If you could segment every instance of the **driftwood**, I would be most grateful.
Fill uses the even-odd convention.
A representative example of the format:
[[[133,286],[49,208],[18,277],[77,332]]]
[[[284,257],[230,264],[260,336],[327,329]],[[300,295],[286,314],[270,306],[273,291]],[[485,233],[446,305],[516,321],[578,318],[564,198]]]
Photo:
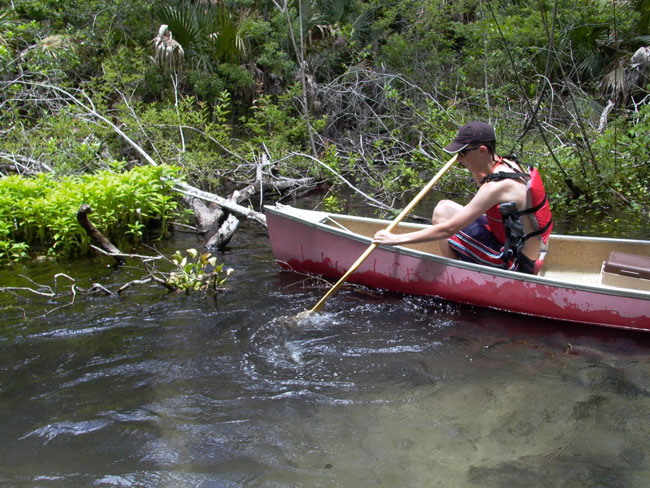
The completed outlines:
[[[226,212],[222,207],[218,207],[214,213],[218,222],[218,231],[206,242],[205,247],[208,249],[213,249],[224,250],[239,226],[239,220],[234,214]],[[235,190],[228,200],[233,201],[240,204],[248,200],[258,192],[255,184],[251,184],[241,190]]]
[[[227,245],[238,228],[239,226],[239,219],[232,214],[231,213],[226,220],[219,228],[218,232],[215,234],[206,242],[205,247],[209,249],[216,249],[223,250]]]
[[[20,168],[17,164],[12,165],[10,164],[0,164],[0,171],[13,173],[25,175],[35,175],[38,173],[34,171],[33,171],[29,169],[24,169]]]
[[[240,192],[236,191],[227,199],[198,189],[184,183],[177,182],[176,190],[183,193],[185,201],[189,203],[193,210],[200,231],[207,232],[218,227],[218,231],[205,243],[205,248],[223,250],[230,241],[234,233],[239,226],[239,220],[234,214],[242,215],[266,226],[266,217],[262,214],[242,206],[240,203],[246,200],[256,192],[245,189]],[[210,202],[208,206],[204,201]]]
[[[319,183],[316,179],[308,177],[297,179],[282,177],[275,177],[271,179],[265,178],[260,182],[260,180],[248,186],[253,186],[256,191],[276,191],[280,193],[283,193],[310,188],[317,186]]]
[[[152,256],[136,254],[131,253],[127,254],[116,252],[118,253],[110,253],[105,250],[91,244],[91,248],[92,248],[102,254],[116,258],[117,257],[123,258],[123,259],[127,258],[140,259],[144,263],[157,260],[163,259],[163,256],[160,255],[156,256]]]
[[[246,207],[244,207],[233,201],[208,192],[203,191],[188,184],[181,182],[175,182],[175,190],[185,195],[203,200],[208,202],[215,203],[230,212],[245,217],[258,223],[266,227],[266,217],[261,213]]]
[[[95,243],[113,257],[120,266],[125,264],[125,260],[120,250],[108,239],[102,234],[96,228],[90,221],[88,217],[93,211],[91,207],[87,204],[82,204],[76,215],[78,221],[82,227]]]
[[[266,192],[276,192],[283,193],[317,186],[317,181],[312,178],[295,179],[278,177],[271,173],[272,178],[264,178],[258,171],[257,180],[240,190],[236,190],[229,198],[224,198],[197,188],[182,182],[175,182],[175,190],[183,194],[183,198],[187,205],[193,209],[199,232],[204,233],[219,229],[205,244],[205,248],[223,250],[230,241],[239,224],[237,216],[244,217],[266,226],[266,218],[263,214],[241,205],[256,195]]]
[[[193,186],[183,182],[175,182],[175,190],[193,199],[197,199],[218,205],[225,211],[248,218],[266,226],[266,220],[264,215],[241,205],[242,202],[251,198],[255,195],[261,192],[271,192],[271,191],[283,193],[317,186],[318,181],[313,178],[305,178],[295,179],[279,177],[273,178],[265,178],[248,185],[244,189],[234,192],[230,198],[225,198],[212,193],[201,190]],[[190,204],[194,208],[195,204]]]
[[[213,202],[206,203],[199,198],[190,196],[183,194],[183,200],[192,208],[196,220],[199,233],[204,233],[219,229],[224,224],[231,214],[221,206]],[[239,205],[253,196],[257,191],[254,185],[249,185],[241,191],[236,191],[227,199]]]
[[[189,196],[183,193],[182,199],[186,206],[191,207],[196,223],[196,229],[198,233],[203,234],[218,229],[223,212],[221,207],[214,203],[206,204],[201,198]]]
[[[607,105],[602,112],[600,117],[598,131],[601,135],[604,134],[605,130],[607,126],[608,116],[611,111],[615,106],[615,103],[611,100],[609,100]]]

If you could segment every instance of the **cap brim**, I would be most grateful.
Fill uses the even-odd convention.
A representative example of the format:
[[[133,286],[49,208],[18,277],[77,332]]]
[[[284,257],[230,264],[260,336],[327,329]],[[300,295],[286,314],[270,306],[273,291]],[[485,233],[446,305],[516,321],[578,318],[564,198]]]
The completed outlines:
[[[450,154],[455,154],[459,152],[468,146],[468,144],[462,144],[457,142],[453,142],[447,146],[443,148],[444,151]]]

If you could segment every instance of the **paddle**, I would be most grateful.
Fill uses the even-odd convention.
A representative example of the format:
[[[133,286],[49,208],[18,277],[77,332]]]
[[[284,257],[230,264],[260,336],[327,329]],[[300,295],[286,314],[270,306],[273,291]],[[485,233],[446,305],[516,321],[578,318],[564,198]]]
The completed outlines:
[[[432,179],[401,212],[388,226],[386,230],[390,232],[396,227],[433,187],[452,165],[457,159],[457,154],[455,154]],[[298,314],[298,318],[305,318],[312,314],[321,310],[325,303],[342,285],[347,279],[365,260],[374,250],[378,245],[373,243],[369,247],[356,261],[331,289],[327,292],[315,306],[310,310],[305,311]]]

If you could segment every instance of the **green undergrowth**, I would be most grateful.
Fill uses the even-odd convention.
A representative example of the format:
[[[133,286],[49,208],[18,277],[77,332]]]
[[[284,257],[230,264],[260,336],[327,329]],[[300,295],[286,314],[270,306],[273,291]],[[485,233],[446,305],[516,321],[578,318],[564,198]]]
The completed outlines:
[[[0,263],[4,264],[27,257],[29,253],[37,251],[59,256],[76,257],[89,253],[91,240],[77,220],[76,214],[82,204],[89,204],[93,211],[89,218],[97,229],[122,250],[135,245],[151,237],[154,227],[157,236],[165,237],[168,233],[168,221],[177,213],[178,205],[172,192],[173,180],[178,174],[178,168],[163,165],[137,167],[125,172],[100,171],[92,175],[79,175],[60,178],[47,174],[42,174],[36,177],[11,176],[0,178]]]

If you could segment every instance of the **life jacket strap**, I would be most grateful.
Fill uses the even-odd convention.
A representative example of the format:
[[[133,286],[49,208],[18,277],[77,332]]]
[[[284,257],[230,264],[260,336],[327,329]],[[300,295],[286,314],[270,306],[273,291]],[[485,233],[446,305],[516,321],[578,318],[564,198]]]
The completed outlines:
[[[518,212],[520,216],[523,215],[532,214],[530,213],[535,213],[539,210],[545,205],[548,200],[548,199],[547,195],[545,195],[543,200],[537,205],[533,207],[526,209],[522,210]]]
[[[519,172],[508,172],[498,171],[500,172],[492,173],[487,175],[480,181],[479,186],[487,182],[492,181],[496,181],[506,179],[523,179],[527,182],[530,178],[530,174]]]

